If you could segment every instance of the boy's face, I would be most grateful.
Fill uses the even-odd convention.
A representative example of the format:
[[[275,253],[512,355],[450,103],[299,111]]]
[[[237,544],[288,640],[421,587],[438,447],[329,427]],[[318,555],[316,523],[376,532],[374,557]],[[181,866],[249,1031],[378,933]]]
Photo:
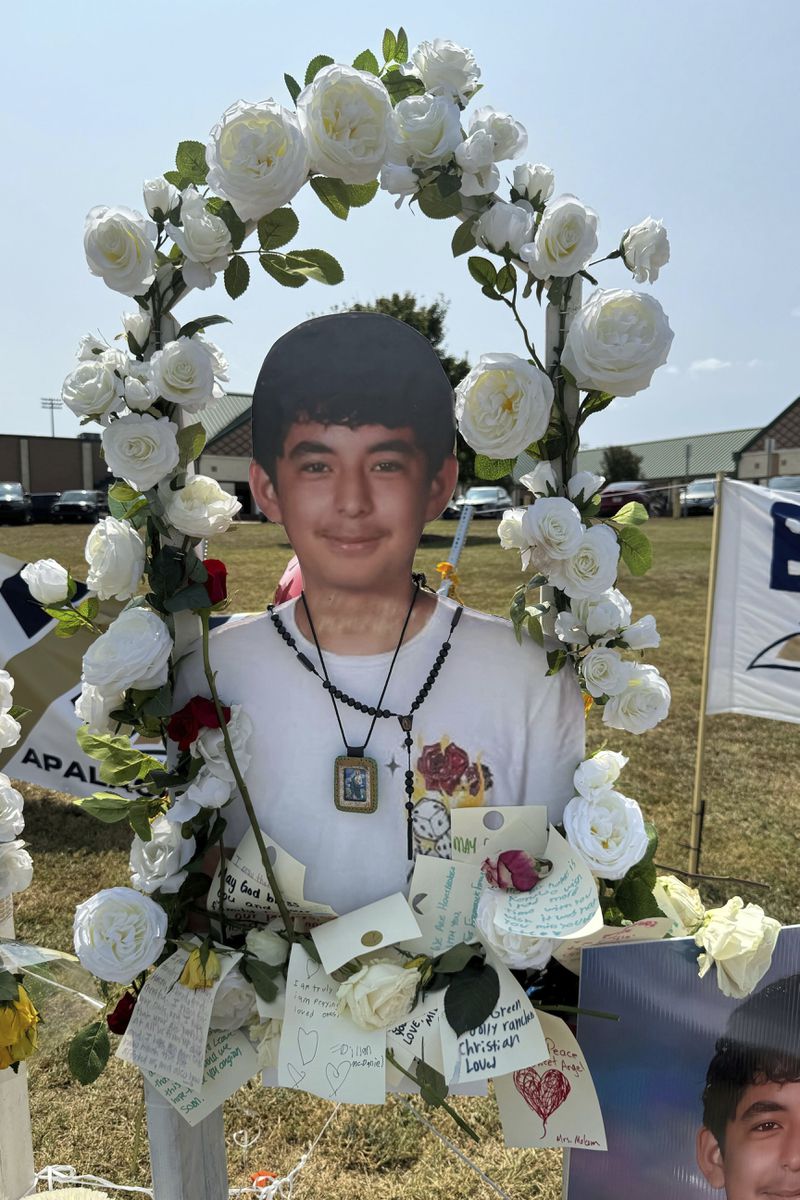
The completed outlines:
[[[782,1084],[767,1082],[749,1086],[742,1095],[733,1118],[726,1127],[724,1153],[711,1132],[703,1126],[697,1137],[697,1160],[711,1187],[726,1189],[727,1200],[800,1200],[800,1081]]]
[[[410,427],[390,429],[381,425],[365,425],[354,428],[308,421],[293,423],[286,436],[282,455],[276,462],[274,481],[256,462],[251,465],[250,482],[255,500],[268,518],[283,525],[296,553],[305,579],[319,586],[342,589],[386,591],[393,581],[406,582],[424,524],[441,513],[455,486],[458,468],[455,456],[448,456],[432,478],[427,458]]]

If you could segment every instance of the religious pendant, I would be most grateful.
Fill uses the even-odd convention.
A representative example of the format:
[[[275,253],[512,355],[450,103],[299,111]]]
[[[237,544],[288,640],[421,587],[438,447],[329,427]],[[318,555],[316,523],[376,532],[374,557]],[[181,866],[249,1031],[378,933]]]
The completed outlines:
[[[335,758],[334,769],[334,804],[339,811],[357,813],[375,813],[378,804],[377,767],[375,760],[363,756],[359,748],[348,748],[349,754]]]

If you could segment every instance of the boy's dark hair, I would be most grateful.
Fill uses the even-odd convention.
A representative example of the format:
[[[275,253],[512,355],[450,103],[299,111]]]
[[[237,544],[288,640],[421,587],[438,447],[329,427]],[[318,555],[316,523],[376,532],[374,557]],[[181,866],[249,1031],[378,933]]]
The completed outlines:
[[[709,1064],[703,1096],[703,1123],[713,1134],[724,1154],[726,1125],[733,1119],[742,1096],[749,1086],[765,1082],[781,1083],[800,1082],[800,974],[776,981],[751,996],[731,1014],[726,1031],[717,1041],[714,1056]]]
[[[355,428],[370,423],[393,428],[409,425],[415,432],[419,446],[426,454],[432,475],[455,447],[454,390],[429,340],[405,323],[385,314],[366,312],[334,313],[307,321],[284,334],[268,352],[255,385],[252,408],[253,456],[274,482],[275,460],[282,455],[287,430],[297,421],[312,421]]]

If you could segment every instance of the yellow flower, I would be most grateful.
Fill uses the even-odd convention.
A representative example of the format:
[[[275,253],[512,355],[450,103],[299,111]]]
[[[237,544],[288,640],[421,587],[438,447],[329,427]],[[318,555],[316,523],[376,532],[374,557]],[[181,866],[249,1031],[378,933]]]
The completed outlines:
[[[220,976],[221,970],[219,957],[213,950],[207,949],[203,954],[204,948],[200,947],[191,951],[179,978],[179,982],[192,990],[205,989],[211,988]]]
[[[6,1068],[28,1057],[35,1051],[37,1043],[37,1027],[39,1015],[25,989],[19,985],[17,999],[0,1005],[0,1069]]]

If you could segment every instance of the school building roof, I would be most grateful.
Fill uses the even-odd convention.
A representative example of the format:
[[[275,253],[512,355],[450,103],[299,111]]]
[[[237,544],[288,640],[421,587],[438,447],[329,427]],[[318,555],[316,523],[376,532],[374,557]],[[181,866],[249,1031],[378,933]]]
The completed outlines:
[[[760,427],[756,427],[636,443],[622,443],[641,458],[640,477],[646,480],[683,479],[685,475],[695,478],[714,475],[718,472],[735,472],[735,455],[758,433]],[[605,447],[581,450],[578,455],[577,469],[601,473],[601,464]],[[687,445],[689,448],[687,469]]]

